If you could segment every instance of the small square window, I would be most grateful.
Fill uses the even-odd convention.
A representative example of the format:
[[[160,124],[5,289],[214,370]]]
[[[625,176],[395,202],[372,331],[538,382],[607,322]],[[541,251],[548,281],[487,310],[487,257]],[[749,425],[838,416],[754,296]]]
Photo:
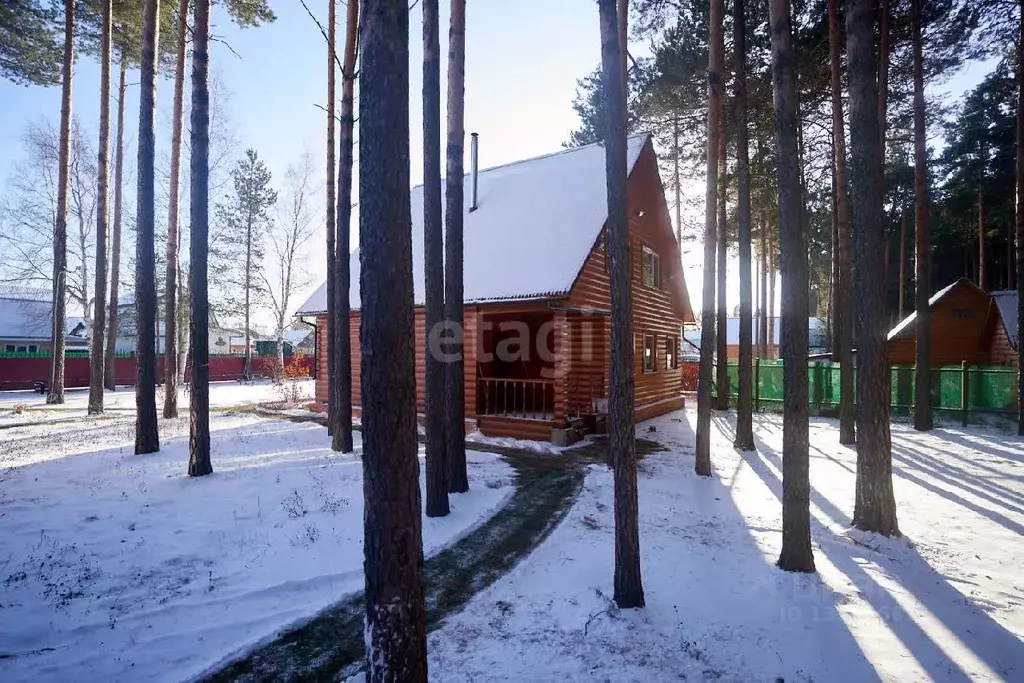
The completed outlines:
[[[656,371],[655,343],[655,339],[654,335],[644,335],[644,339],[643,362],[644,372],[652,372]]]
[[[16,348],[14,345],[8,344],[5,348],[5,352],[8,353],[12,353],[16,352]]]
[[[27,353],[28,351],[28,347],[26,346],[18,346],[17,348],[17,352],[20,353]]]
[[[661,285],[660,259],[657,253],[644,246],[642,254],[642,281],[644,286],[646,286],[660,289]]]
[[[28,350],[29,353],[37,353],[38,349],[37,345],[29,345]]]
[[[959,308],[952,310],[952,317],[957,318],[972,318],[974,314],[974,310],[970,308]]]

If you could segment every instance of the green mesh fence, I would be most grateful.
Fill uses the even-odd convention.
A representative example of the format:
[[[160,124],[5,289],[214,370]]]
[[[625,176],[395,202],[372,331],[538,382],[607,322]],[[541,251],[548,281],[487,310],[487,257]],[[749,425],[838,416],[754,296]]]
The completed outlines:
[[[964,417],[966,404],[966,413],[1017,415],[1017,372],[1006,366],[946,366],[932,369],[931,376],[932,403],[934,411]],[[811,412],[828,415],[837,412],[840,395],[840,367],[837,362],[811,362],[808,367],[808,394]],[[762,411],[781,411],[783,403],[783,363],[779,360],[756,360],[753,367],[755,407]],[[890,373],[891,409],[893,416],[912,416],[915,399],[916,372],[914,366],[892,366]],[[730,399],[734,402],[738,394],[738,364],[730,361],[728,369]],[[713,393],[717,394],[718,388],[714,386]],[[963,385],[966,378],[966,393]]]

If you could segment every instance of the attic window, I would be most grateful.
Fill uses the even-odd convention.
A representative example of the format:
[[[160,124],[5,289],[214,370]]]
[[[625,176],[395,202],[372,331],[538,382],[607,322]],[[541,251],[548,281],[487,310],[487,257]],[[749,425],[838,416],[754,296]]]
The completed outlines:
[[[952,310],[951,314],[953,318],[972,318],[974,315],[974,310],[970,308],[958,308]]]
[[[644,286],[660,289],[661,285],[660,259],[657,253],[647,247],[643,247],[642,261],[642,282]]]

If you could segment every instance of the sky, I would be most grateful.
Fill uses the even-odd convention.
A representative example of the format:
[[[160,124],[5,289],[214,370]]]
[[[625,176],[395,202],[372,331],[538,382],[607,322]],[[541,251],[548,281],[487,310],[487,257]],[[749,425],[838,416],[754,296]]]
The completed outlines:
[[[600,55],[597,5],[591,0],[474,0],[467,9],[466,50],[466,133],[475,132],[480,134],[480,166],[484,168],[557,151],[579,121],[571,106],[578,79],[598,66]],[[325,135],[326,42],[299,0],[270,0],[278,21],[261,27],[242,30],[231,24],[222,7],[213,6],[211,68],[228,92],[226,104],[241,149],[254,146],[280,184],[286,169],[306,149],[314,153],[322,167]],[[60,111],[60,87],[22,87],[0,79],[0,193],[20,154],[20,137],[27,123],[49,117],[56,124]],[[417,2],[410,15],[410,54],[411,174],[414,185],[422,180],[421,91],[422,56],[421,13]],[[96,133],[99,110],[99,65],[91,56],[79,57],[74,73],[73,112],[92,134]],[[699,309],[701,248],[691,245],[684,247],[684,272],[694,307]],[[130,73],[126,115],[130,154],[134,154],[134,113],[138,111],[138,73]],[[939,89],[956,93],[977,83],[991,67],[977,64]],[[168,130],[172,84],[164,77],[157,88],[158,131]],[[310,251],[308,261],[311,283],[297,298],[297,305],[319,284],[325,271],[323,249]],[[728,309],[738,304],[738,263],[732,258],[729,269]],[[441,55],[447,54],[448,1],[441,0]],[[310,9],[325,24],[326,1],[306,0]],[[157,156],[169,146],[169,134],[157,134]],[[643,44],[630,44],[635,57],[649,52]],[[442,108],[446,86],[445,69],[442,61]],[[703,177],[686,180],[699,190]],[[344,20],[344,5],[339,3],[339,22]],[[353,246],[358,223],[353,217]],[[345,26],[339,23],[339,42]]]

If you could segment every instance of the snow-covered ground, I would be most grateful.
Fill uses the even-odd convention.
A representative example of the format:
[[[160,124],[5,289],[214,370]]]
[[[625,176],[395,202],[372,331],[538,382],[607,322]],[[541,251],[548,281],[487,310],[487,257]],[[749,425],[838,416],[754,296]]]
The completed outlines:
[[[639,487],[642,570],[647,608],[620,612],[612,604],[613,544],[613,479],[607,467],[592,466],[581,495],[564,521],[532,555],[443,624],[429,639],[430,672],[433,680],[631,681],[692,680],[763,681],[907,681],[1024,680],[1024,440],[992,431],[945,429],[922,435],[903,425],[893,427],[895,491],[904,539],[888,539],[849,531],[854,491],[855,451],[839,444],[835,421],[811,421],[812,514],[816,575],[789,574],[774,567],[781,545],[781,418],[772,415],[755,419],[759,452],[739,454],[731,446],[733,429],[722,416],[714,418],[713,479],[693,475],[694,412],[679,412],[642,424],[637,431],[664,444],[669,451],[649,455],[641,465]]]
[[[57,406],[46,404],[44,395],[31,391],[12,391],[0,392],[0,427],[30,423],[47,422],[53,424],[64,421],[77,420],[86,417],[89,389],[85,388],[66,389],[65,403]],[[210,383],[210,406],[215,409],[282,401],[300,402],[313,397],[315,379],[289,380],[279,387],[266,380],[259,380],[247,383],[233,381]],[[133,387],[121,387],[116,391],[104,391],[104,407],[108,412],[105,419],[135,412],[135,393]],[[189,396],[182,387],[179,391],[179,407],[187,410]],[[157,387],[158,410],[163,404],[163,387]]]
[[[214,475],[197,479],[187,477],[188,419],[161,421],[161,452],[151,455],[135,456],[133,419],[71,423],[0,431],[0,681],[50,681],[185,680],[256,644],[363,586],[361,463],[356,455],[333,454],[323,427],[237,414],[215,414],[211,419]],[[452,496],[452,514],[442,519],[424,519],[424,542],[427,555],[456,540],[496,511],[513,490],[512,468],[492,455],[469,452],[471,492]],[[239,399],[214,390],[221,404]]]

